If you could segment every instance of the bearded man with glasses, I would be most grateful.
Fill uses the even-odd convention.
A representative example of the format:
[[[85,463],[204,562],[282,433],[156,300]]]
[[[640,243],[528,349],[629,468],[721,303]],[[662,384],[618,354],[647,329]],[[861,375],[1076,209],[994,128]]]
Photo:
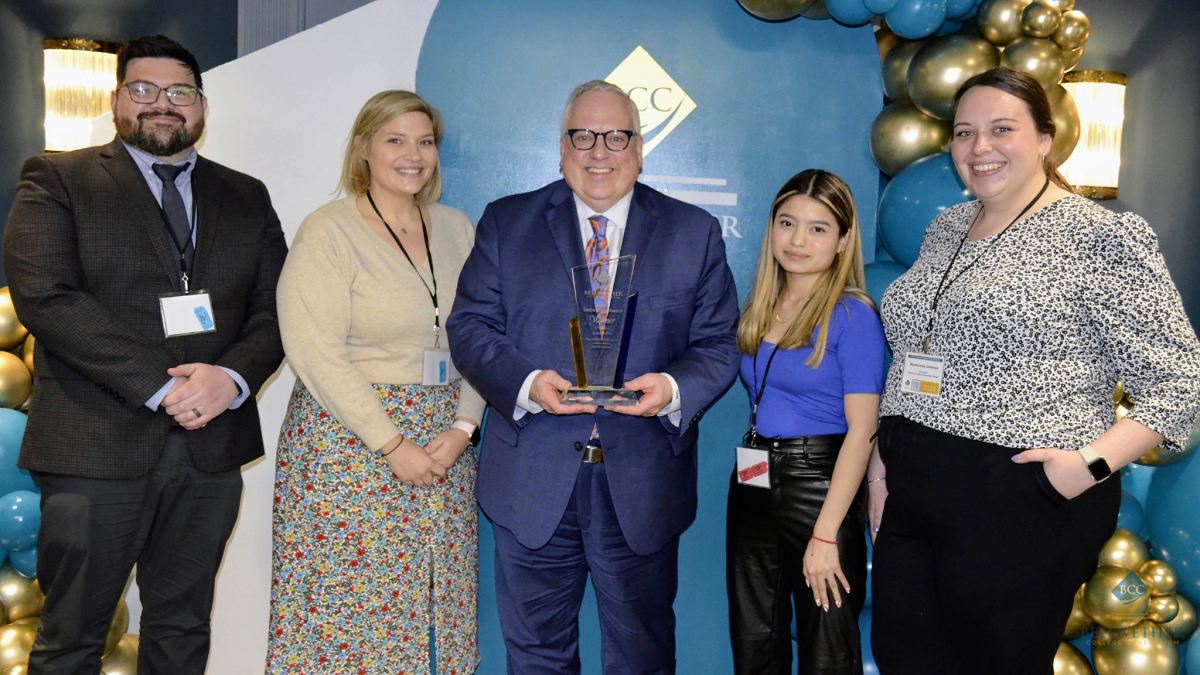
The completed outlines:
[[[4,235],[4,262],[17,315],[37,338],[34,355],[36,384],[18,465],[29,471],[42,492],[37,575],[46,599],[28,673],[99,673],[108,627],[135,563],[141,597],[139,673],[155,675],[203,674],[207,661],[215,576],[237,517],[242,487],[240,466],[264,455],[255,395],[283,358],[275,305],[275,290],[287,244],[263,183],[198,156],[194,146],[203,133],[207,105],[197,61],[184,47],[161,35],[130,40],[117,55],[117,87],[110,96],[117,138],[104,146],[30,158],[25,164]]]
[[[638,183],[643,147],[637,108],[621,89],[601,80],[577,86],[568,98],[559,135],[561,180],[530,193],[507,197],[489,205],[478,223],[474,248],[463,268],[447,328],[454,364],[494,408],[483,439],[475,495],[494,526],[497,602],[511,674],[579,674],[578,613],[589,574],[596,592],[602,640],[601,659],[605,675],[675,673],[675,599],[679,535],[694,521],[697,503],[697,427],[702,414],[735,378],[739,358],[735,338],[738,309],[733,278],[726,262],[721,228],[712,215]],[[601,407],[559,401],[574,374],[569,322],[578,314],[571,269],[586,264],[605,270],[605,261],[636,255],[631,291],[640,295],[629,344],[624,389],[637,393],[637,405]],[[593,286],[593,298],[617,292]],[[607,286],[607,276],[597,274],[592,283]]]

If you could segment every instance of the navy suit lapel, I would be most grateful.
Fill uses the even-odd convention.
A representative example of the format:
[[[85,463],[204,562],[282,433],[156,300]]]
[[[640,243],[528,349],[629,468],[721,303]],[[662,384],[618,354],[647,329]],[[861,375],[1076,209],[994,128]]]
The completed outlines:
[[[634,187],[634,192],[620,252],[621,257],[634,255],[638,256],[635,266],[635,279],[637,274],[637,270],[643,263],[647,262],[645,254],[654,235],[657,220],[653,203],[649,196],[648,188],[637,182]]]
[[[124,210],[129,218],[142,224],[162,265],[173,287],[178,285],[178,257],[168,239],[164,217],[143,175],[119,139],[115,139],[101,150],[101,165],[110,174],[126,196]]]
[[[220,222],[219,217],[220,200],[216,177],[207,160],[199,157],[193,175],[193,207],[196,211],[196,252],[193,263],[193,275],[196,285],[202,281],[204,272],[211,257]]]
[[[560,182],[560,187],[547,202],[546,223],[569,276],[573,267],[585,265],[584,252],[573,195],[564,182]]]

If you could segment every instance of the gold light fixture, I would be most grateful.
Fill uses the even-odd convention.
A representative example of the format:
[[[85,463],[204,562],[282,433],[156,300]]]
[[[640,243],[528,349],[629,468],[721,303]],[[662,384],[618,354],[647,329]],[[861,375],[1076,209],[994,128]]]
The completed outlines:
[[[1064,177],[1083,196],[1098,199],[1109,199],[1118,197],[1118,182],[1124,113],[1124,102],[1127,79],[1126,74],[1108,71],[1087,70],[1067,72],[1061,84],[1073,97],[1079,112],[1081,134],[1078,146],[1061,168]]]
[[[92,119],[110,110],[109,95],[116,87],[116,57],[117,45],[111,43],[72,38],[68,39],[47,39],[43,41],[45,72],[45,150],[50,151],[67,151],[91,146]]]

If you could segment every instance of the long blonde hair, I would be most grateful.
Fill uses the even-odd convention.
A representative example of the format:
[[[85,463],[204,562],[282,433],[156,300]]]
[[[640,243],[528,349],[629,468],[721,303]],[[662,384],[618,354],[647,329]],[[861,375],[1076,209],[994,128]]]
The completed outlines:
[[[785,183],[774,199],[762,241],[754,285],[740,321],[737,336],[739,349],[746,354],[755,356],[765,335],[769,332],[777,303],[786,290],[786,272],[775,258],[772,250],[774,220],[781,206],[793,196],[806,196],[820,202],[830,210],[836,219],[840,237],[850,234],[843,252],[835,254],[831,267],[820,276],[812,289],[808,300],[779,341],[778,346],[784,349],[796,349],[809,345],[816,330],[816,341],[806,365],[814,369],[821,365],[827,341],[829,320],[839,300],[846,295],[854,296],[874,308],[874,303],[863,290],[865,286],[860,235],[854,199],[849,186],[835,174],[819,169],[808,169],[794,176]]]
[[[358,196],[366,193],[370,186],[370,168],[364,157],[373,138],[380,128],[400,115],[411,112],[420,112],[429,117],[433,129],[435,146],[439,147],[444,131],[443,119],[440,113],[417,94],[402,90],[386,90],[375,95],[365,103],[356,118],[347,142],[339,188],[349,196]],[[434,167],[430,177],[414,197],[415,203],[419,205],[436,202],[441,198],[442,182],[439,161]]]

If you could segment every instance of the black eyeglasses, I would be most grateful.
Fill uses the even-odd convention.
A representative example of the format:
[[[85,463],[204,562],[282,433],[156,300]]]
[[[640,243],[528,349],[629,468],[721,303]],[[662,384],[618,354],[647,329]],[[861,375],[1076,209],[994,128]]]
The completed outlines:
[[[149,82],[135,81],[123,85],[128,91],[132,100],[140,104],[152,104],[156,103],[161,92],[165,92],[168,100],[174,105],[184,107],[194,105],[203,93],[198,87],[186,85],[175,85],[163,88]]]
[[[594,148],[597,137],[603,137],[605,146],[611,151],[618,152],[625,150],[633,138],[638,134],[633,131],[616,129],[601,133],[586,129],[569,129],[565,133],[569,138],[572,145],[577,150],[586,151]]]

